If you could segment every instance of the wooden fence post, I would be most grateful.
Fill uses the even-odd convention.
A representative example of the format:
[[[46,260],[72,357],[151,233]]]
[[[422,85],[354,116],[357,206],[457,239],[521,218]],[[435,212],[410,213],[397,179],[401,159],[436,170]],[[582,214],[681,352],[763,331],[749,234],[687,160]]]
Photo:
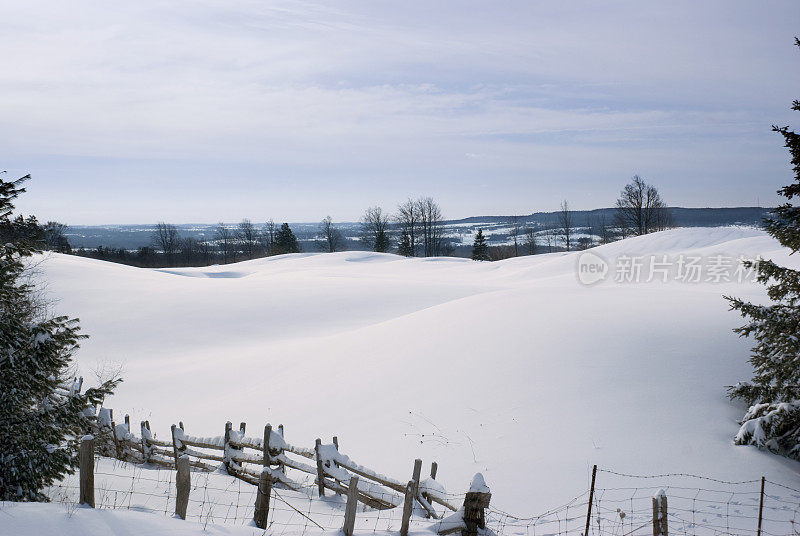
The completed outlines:
[[[262,464],[264,468],[270,468],[272,463],[270,448],[270,441],[272,430],[271,424],[267,424],[264,429],[263,444],[263,464]]]
[[[652,508],[653,512],[652,516],[653,536],[659,536],[660,534],[659,504],[657,498],[658,494],[652,498]]]
[[[761,536],[762,520],[763,508],[764,498],[765,482],[765,478],[766,477],[762,476],[761,483],[760,495],[759,510],[758,525],[757,536]]]
[[[431,462],[430,477],[433,480],[435,480],[438,470],[438,466],[437,462]],[[422,498],[430,504],[431,500],[427,493],[422,493]],[[426,512],[426,517],[430,518],[431,516],[430,512]]]
[[[268,520],[270,497],[271,499],[272,479],[269,472],[265,467],[260,476],[256,498],[254,517],[254,521],[257,527],[261,529],[266,529]]]
[[[414,463],[414,466],[412,480],[414,484],[414,488],[413,493],[415,499],[418,494],[419,490],[419,486],[421,474],[422,460],[417,458]]]
[[[589,533],[591,515],[593,499],[597,468],[596,463],[593,467],[589,498],[587,516],[585,528],[584,536],[588,536],[588,531]]]
[[[338,438],[337,436],[333,436],[332,440],[334,447],[338,453],[339,450],[339,445]],[[333,462],[335,467],[339,468],[339,464],[334,460]],[[336,494],[340,496],[341,494],[337,489]]]
[[[94,509],[95,506],[94,483],[94,437],[90,435],[86,435],[81,439],[79,455],[80,504],[87,504]]]
[[[232,430],[232,423],[228,420],[225,425],[224,440],[223,462],[226,472],[230,472],[230,448],[229,444],[230,438],[230,434]]]
[[[180,440],[176,438],[176,429],[180,429],[175,425],[171,425],[172,441],[174,458],[177,469],[178,460],[182,454],[185,450],[185,446],[183,444]]]
[[[484,510],[489,506],[491,495],[489,488],[486,485],[482,475],[478,472],[473,479],[470,489],[466,495],[464,502],[464,515],[463,517],[466,528],[462,530],[462,536],[478,536],[478,529],[485,529],[485,514]]]
[[[414,481],[416,487],[418,488],[420,480],[421,475],[422,459],[416,459],[414,463],[413,476],[412,480]]]
[[[423,501],[420,495],[420,483],[422,460],[417,458],[415,461],[412,480],[414,483],[413,496],[426,511],[426,517],[437,517],[434,511],[426,499]]]
[[[279,424],[278,427],[278,433],[283,440],[284,437],[284,428],[283,424]],[[279,461],[278,463],[279,469],[284,475],[286,472],[285,465],[283,462]],[[283,455],[285,451],[281,447],[279,454],[279,455]]]
[[[177,491],[175,512],[180,518],[185,520],[188,505],[190,489],[190,474],[189,459],[187,455],[183,454],[176,458],[176,485]]]
[[[353,535],[358,499],[358,493],[357,484],[359,480],[357,476],[351,476],[349,483],[345,513],[345,517],[343,531],[346,536],[351,536]]]
[[[240,470],[244,471],[244,467],[243,462],[238,462],[233,459],[237,454],[244,454],[244,449],[242,446],[236,447],[229,445],[232,429],[227,431],[227,423],[226,427],[228,438],[226,441],[228,456],[228,470],[233,469],[234,473]],[[241,422],[239,427],[240,441],[243,442],[245,437],[246,422]],[[236,466],[236,465],[238,465],[238,470]]]
[[[141,421],[140,426],[141,439],[143,455],[143,463],[149,463],[149,445],[147,441],[147,437],[149,434],[149,429],[146,424],[146,421]]]
[[[666,492],[662,489],[657,492],[652,499],[653,511],[653,536],[668,536],[667,502]]]
[[[323,497],[325,493],[324,478],[324,469],[322,460],[320,454],[321,443],[321,439],[317,438],[315,442],[315,452],[317,471],[318,489],[318,493],[319,497]]]
[[[405,493],[405,498],[403,508],[401,526],[400,532],[401,536],[407,536],[409,528],[410,520],[413,508],[414,492],[415,485],[413,480],[410,480],[406,486]]]
[[[116,424],[112,419],[111,424],[112,438],[114,443],[116,455],[117,459],[123,460],[123,454],[122,447],[119,441],[116,431]]]

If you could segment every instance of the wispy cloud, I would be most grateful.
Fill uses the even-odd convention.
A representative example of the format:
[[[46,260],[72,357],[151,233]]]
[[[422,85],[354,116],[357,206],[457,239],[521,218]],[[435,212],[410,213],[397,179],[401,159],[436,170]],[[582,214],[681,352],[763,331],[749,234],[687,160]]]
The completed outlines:
[[[788,103],[797,96],[799,55],[790,44],[800,8],[794,1],[647,4],[639,2],[512,3],[416,3],[210,2],[62,3],[43,0],[0,7],[0,150],[10,166],[32,172],[39,182],[25,208],[69,221],[144,221],[160,218],[193,221],[273,214],[277,218],[311,219],[330,213],[352,220],[365,205],[423,192],[438,194],[451,215],[550,209],[564,196],[578,206],[609,204],[625,177],[636,171],[660,180],[670,201],[683,204],[747,204],[757,196],[767,200],[787,169],[777,141],[770,139],[769,124],[789,122]],[[168,183],[170,191],[185,192],[170,204],[154,205],[146,194],[120,185],[143,176]],[[245,192],[220,200],[212,179],[225,175]],[[742,188],[720,195],[733,181]]]

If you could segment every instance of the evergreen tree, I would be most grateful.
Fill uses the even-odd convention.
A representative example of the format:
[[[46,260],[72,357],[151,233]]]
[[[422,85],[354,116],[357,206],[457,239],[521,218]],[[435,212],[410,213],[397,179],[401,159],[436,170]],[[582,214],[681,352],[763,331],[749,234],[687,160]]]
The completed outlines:
[[[389,220],[380,207],[376,206],[367,209],[364,214],[361,221],[361,238],[365,247],[376,252],[385,252],[389,251],[391,244],[389,233]]]
[[[388,252],[391,246],[390,238],[386,230],[381,229],[376,233],[374,246],[373,248],[375,252]]]
[[[35,216],[24,217],[20,215],[13,219],[9,217],[0,220],[0,243],[15,243],[23,241],[37,247],[43,246],[46,240],[46,236],[44,228],[40,226]]]
[[[800,368],[797,361],[800,349],[800,271],[779,266],[768,260],[744,263],[754,270],[760,283],[767,285],[768,295],[772,303],[768,305],[759,305],[728,297],[732,309],[737,310],[750,322],[735,330],[740,336],[753,337],[757,344],[753,349],[750,360],[755,372],[752,382],[742,383],[730,388],[730,397],[743,399],[751,406],[734,441],[738,444],[752,444],[800,460]],[[764,221],[766,231],[794,254],[800,249],[800,208],[788,202],[773,210],[772,217]],[[800,136],[786,127],[773,126],[773,130],[781,134],[790,153],[795,182],[778,190],[778,194],[789,200],[800,194]],[[800,112],[800,101],[795,100],[791,109]],[[800,39],[795,42],[800,48]]]
[[[482,261],[487,261],[491,260],[489,254],[489,250],[488,245],[483,234],[482,229],[479,229],[473,244],[472,257],[473,260]]]
[[[273,249],[274,254],[296,253],[300,252],[299,244],[294,234],[287,223],[283,223],[277,233],[275,239],[275,243]]]
[[[15,181],[0,181],[0,224],[5,236],[15,236],[13,240],[0,245],[0,500],[24,501],[47,500],[41,490],[77,468],[77,436],[86,426],[83,410],[98,403],[113,390],[118,381],[110,381],[83,394],[61,395],[57,389],[64,382],[79,340],[85,336],[79,333],[78,321],[64,316],[52,317],[46,315],[34,289],[25,276],[25,259],[41,249],[43,245],[27,226],[15,232],[14,227],[17,221],[25,225],[28,220],[11,218],[14,199],[26,190],[20,186],[27,176]]]
[[[409,233],[405,230],[403,230],[401,236],[400,241],[398,245],[398,254],[406,257],[410,257],[414,256],[414,252],[412,247]]]

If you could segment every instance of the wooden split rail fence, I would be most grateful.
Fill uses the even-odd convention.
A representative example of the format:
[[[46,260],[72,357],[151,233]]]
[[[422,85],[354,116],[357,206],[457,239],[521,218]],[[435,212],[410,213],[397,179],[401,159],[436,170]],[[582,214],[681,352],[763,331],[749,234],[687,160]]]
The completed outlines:
[[[91,452],[129,462],[147,464],[176,469],[179,495],[175,511],[184,519],[188,494],[188,470],[215,471],[222,465],[230,475],[258,487],[254,518],[259,527],[265,527],[272,485],[298,491],[307,486],[292,475],[292,471],[312,476],[319,497],[325,496],[327,490],[347,497],[347,503],[344,529],[351,534],[357,501],[378,511],[402,506],[402,534],[406,535],[415,502],[420,506],[427,519],[442,519],[433,506],[440,505],[460,516],[463,510],[450,503],[451,496],[437,480],[438,464],[432,462],[429,477],[421,479],[422,460],[415,460],[411,480],[405,483],[391,478],[360,465],[339,451],[339,442],[336,436],[329,445],[317,439],[313,448],[298,447],[285,441],[283,424],[274,429],[270,424],[265,425],[262,437],[247,437],[245,422],[235,429],[230,421],[225,424],[223,435],[215,437],[192,436],[186,431],[183,422],[171,426],[171,440],[157,439],[151,430],[149,421],[140,421],[138,437],[134,432],[128,414],[120,425],[114,421],[113,410],[100,407],[93,415],[90,407],[85,413],[92,443]],[[93,501],[84,500],[84,474],[87,470],[81,462],[81,502],[93,505]],[[84,449],[90,449],[82,446],[81,455],[85,457]],[[185,494],[181,496],[182,482]]]
[[[122,424],[116,424],[111,408],[85,409],[87,429],[80,446],[80,503],[94,507],[94,455],[98,454],[134,463],[142,463],[176,469],[177,494],[174,512],[185,520],[190,490],[190,470],[215,471],[222,465],[230,475],[257,486],[253,519],[256,526],[266,529],[273,486],[299,491],[309,487],[292,473],[312,475],[319,498],[329,491],[346,496],[343,529],[346,536],[353,535],[358,502],[378,510],[402,507],[401,536],[407,536],[415,503],[419,505],[426,518],[437,520],[431,528],[441,536],[459,532],[464,536],[477,536],[486,526],[485,509],[489,508],[491,495],[482,477],[476,475],[459,509],[447,499],[454,497],[436,480],[438,465],[432,462],[429,478],[421,480],[422,460],[415,460],[411,479],[405,484],[360,465],[340,452],[338,437],[328,445],[317,439],[313,448],[298,447],[287,442],[282,424],[275,429],[267,423],[260,437],[247,437],[245,422],[236,429],[227,421],[222,437],[203,437],[188,435],[182,422],[172,426],[170,441],[158,440],[151,431],[149,420],[139,424],[139,436],[134,435],[128,415]],[[652,523],[653,536],[669,536],[667,494],[661,489],[652,498],[652,518],[634,532]],[[595,503],[595,485],[598,469],[595,464],[592,471],[583,536],[591,533],[592,508]],[[765,480],[762,476],[758,509],[756,536],[761,536],[765,496]],[[80,391],[81,381],[76,381],[62,389],[64,396]],[[434,510],[435,503],[455,512],[444,518]]]
[[[295,491],[300,490],[304,484],[288,475],[287,468],[313,476],[320,496],[324,496],[327,490],[346,496],[352,476],[359,476],[357,499],[371,508],[388,509],[403,505],[410,485],[413,498],[432,519],[439,517],[432,505],[437,504],[456,512],[456,507],[449,502],[445,488],[435,480],[439,465],[433,462],[429,478],[421,479],[422,460],[415,460],[412,479],[409,483],[403,483],[358,464],[338,450],[338,437],[330,444],[324,444],[318,438],[313,449],[295,446],[284,440],[282,424],[276,432],[269,424],[265,426],[262,438],[247,437],[245,422],[235,430],[230,422],[226,423],[223,435],[215,437],[192,436],[186,432],[182,423],[171,426],[171,439],[167,441],[154,438],[149,421],[141,421],[139,437],[132,433],[128,416],[123,424],[117,425],[111,413],[104,419],[101,411],[97,433],[106,438],[104,454],[123,460],[174,468],[179,457],[186,455],[192,468],[213,472],[221,463],[229,474],[254,485],[259,484],[262,473],[268,473],[274,483]]]

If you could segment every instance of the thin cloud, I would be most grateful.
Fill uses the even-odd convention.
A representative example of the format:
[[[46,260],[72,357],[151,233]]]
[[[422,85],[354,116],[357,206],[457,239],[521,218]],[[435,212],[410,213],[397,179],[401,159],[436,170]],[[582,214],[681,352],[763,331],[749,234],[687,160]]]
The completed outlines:
[[[420,192],[402,192],[394,180],[408,187],[437,191],[451,216],[508,211],[529,194],[529,210],[547,210],[563,196],[582,197],[587,205],[617,192],[606,188],[636,171],[659,178],[673,203],[693,204],[718,200],[720,188],[755,183],[761,199],[770,199],[786,166],[777,141],[773,150],[769,124],[791,122],[788,104],[797,97],[799,57],[791,45],[800,7],[793,1],[771,2],[768,7],[744,2],[645,4],[639,2],[509,3],[502,6],[476,2],[383,4],[349,1],[332,6],[311,2],[159,2],[65,4],[46,0],[4,6],[0,15],[0,150],[9,160],[5,166],[32,172],[43,187],[29,195],[28,208],[47,217],[72,221],[78,204],[89,222],[170,218],[186,221],[215,221],[224,215],[207,213],[214,199],[226,215],[297,209],[282,218],[312,220],[340,205],[346,219],[355,219],[363,206]],[[136,175],[157,176],[179,191],[194,188],[167,208],[154,206],[144,191],[128,190],[114,211],[86,205],[89,195],[119,200],[121,191],[103,192]],[[263,202],[248,195],[219,201],[207,170],[229,169],[237,187],[270,194]],[[748,173],[759,169],[777,179],[763,186]],[[737,188],[726,196],[731,204],[748,204]],[[47,191],[59,191],[71,208],[46,198]],[[704,188],[684,189],[687,176]],[[315,192],[328,193],[320,202],[307,198]],[[495,191],[480,189],[490,176]],[[71,188],[60,190],[64,177],[71,177]],[[327,192],[328,181],[347,180]]]

